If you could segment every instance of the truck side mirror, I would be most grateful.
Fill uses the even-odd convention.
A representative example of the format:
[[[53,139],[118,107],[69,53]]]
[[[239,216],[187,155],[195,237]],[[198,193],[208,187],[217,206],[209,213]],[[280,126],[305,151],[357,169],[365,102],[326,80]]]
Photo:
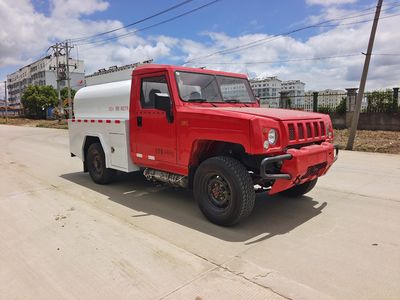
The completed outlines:
[[[154,102],[155,100],[155,108],[159,110],[164,111],[166,112],[166,116],[169,123],[171,123],[173,122],[173,118],[172,109],[171,100],[168,94],[164,93],[157,93],[156,92]]]

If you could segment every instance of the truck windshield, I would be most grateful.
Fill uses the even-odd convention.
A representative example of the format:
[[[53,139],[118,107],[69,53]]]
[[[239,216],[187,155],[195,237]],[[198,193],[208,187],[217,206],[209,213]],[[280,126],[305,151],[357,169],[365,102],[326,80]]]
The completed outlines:
[[[242,78],[224,76],[209,74],[196,73],[177,71],[176,76],[177,83],[181,99],[188,102],[198,102],[243,103],[253,103],[255,100],[249,84],[247,80]]]

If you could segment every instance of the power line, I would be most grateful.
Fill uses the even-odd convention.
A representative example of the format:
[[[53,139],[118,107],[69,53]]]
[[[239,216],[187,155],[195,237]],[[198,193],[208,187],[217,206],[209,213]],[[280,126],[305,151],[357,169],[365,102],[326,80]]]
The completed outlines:
[[[359,14],[355,15],[354,13],[349,15],[349,14],[343,16],[339,18],[330,19],[315,24],[302,27],[292,30],[260,39],[234,47],[228,48],[211,53],[197,58],[193,58],[183,63],[182,66],[192,62],[203,58],[207,58],[219,54],[228,54],[234,52],[243,50],[258,46],[265,43],[265,42],[270,41],[290,35],[294,33],[308,29],[313,28],[319,27],[321,25],[332,22],[336,21],[340,21],[353,18],[357,18],[363,16],[373,14],[373,12],[369,13]],[[393,9],[392,8],[400,6],[399,4],[388,7],[385,10]],[[362,12],[376,7],[370,7],[359,12]],[[400,2],[394,2],[390,4],[399,3]]]
[[[341,26],[352,25],[357,24],[370,22],[375,20],[373,19],[367,19],[369,20],[365,20],[354,22],[345,23],[337,24],[332,24],[316,26],[317,27],[336,27]],[[390,18],[395,17],[400,15],[400,14],[391,14],[393,15],[389,15],[382,17],[378,18],[381,20]]]
[[[69,40],[72,42],[76,42],[91,39],[100,36],[115,32],[141,23],[161,15],[178,8],[193,1],[194,0],[186,0],[182,2],[181,2],[161,11],[156,13],[152,15],[133,22],[124,26],[107,31],[89,36],[79,38],[71,39]]]
[[[273,64],[280,63],[293,62],[300,61],[321,60],[348,57],[356,56],[360,56],[361,54],[357,53],[359,54],[348,54],[332,56],[317,57],[301,58],[297,58],[284,60],[272,61],[266,61],[246,62],[205,62],[201,63],[201,62],[198,64],[209,64],[228,65],[237,65],[246,64],[244,65],[253,64]]]
[[[220,1],[222,0],[215,0],[205,4],[188,11],[178,15],[165,20],[159,22],[137,30],[131,31],[127,33],[112,37],[96,41],[79,44],[78,45],[84,46],[82,45],[96,44],[100,43],[99,45],[105,44],[112,40],[123,38],[124,38],[131,35],[141,31],[147,30],[154,27],[167,23],[182,17],[195,12],[199,10],[207,7]]]
[[[182,2],[181,2],[161,11],[150,16],[139,20],[121,27],[113,29],[108,31],[85,37],[68,39],[71,42],[75,42],[81,41],[95,37],[103,35],[114,32],[118,30],[124,29],[151,19],[171,11],[172,10],[176,9],[188,3],[194,1],[192,0],[186,0]],[[37,61],[41,59],[46,56],[51,47],[50,47],[45,50],[42,51],[40,55],[35,58],[34,58],[32,63]]]
[[[190,10],[165,20],[149,26],[120,35],[115,37],[92,42],[79,44],[79,43],[74,44],[74,46],[90,44],[101,43],[107,43],[107,41],[112,40],[118,38],[123,38],[134,33],[152,28],[172,21],[182,17],[190,14],[219,2],[220,0],[214,0],[209,2]],[[143,19],[127,25],[123,27],[112,30],[112,32],[131,26],[160,15],[170,11],[190,2],[194,0],[186,0],[171,7],[165,10]],[[49,47],[46,51],[33,61],[33,63],[47,56],[50,49],[56,47],[54,45]],[[84,38],[73,39],[76,41],[83,40]],[[111,32],[101,33],[95,36],[106,34]],[[60,45],[66,42],[59,42],[55,44]],[[47,68],[47,63],[46,66]]]
[[[355,54],[347,54],[331,56],[314,57],[302,58],[296,58],[283,60],[269,61],[265,61],[243,62],[200,62],[197,64],[208,65],[241,65],[262,64],[275,64],[291,62],[313,61],[318,60],[326,60],[338,58],[361,56],[362,53],[357,53],[359,54],[353,53]],[[377,56],[400,56],[400,53],[373,53],[370,55]]]
[[[159,22],[137,30],[131,31],[127,33],[104,39],[85,43],[77,44],[81,46],[93,44],[99,44],[101,45],[109,42],[109,41],[126,37],[141,31],[147,30],[169,22],[173,21],[177,19],[193,13],[197,11],[212,5],[222,0],[214,0],[205,4],[185,12],[165,20]]]
[[[384,53],[380,54],[378,53],[374,53],[370,55],[379,56],[400,56],[400,53]]]

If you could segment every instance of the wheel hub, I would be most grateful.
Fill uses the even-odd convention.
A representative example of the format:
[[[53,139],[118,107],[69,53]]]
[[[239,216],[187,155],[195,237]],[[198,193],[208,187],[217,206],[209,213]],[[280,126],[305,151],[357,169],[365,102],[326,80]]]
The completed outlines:
[[[93,160],[93,165],[95,169],[96,172],[100,172],[102,167],[102,164],[101,159],[99,155],[96,155]]]
[[[212,202],[212,204],[220,208],[222,208],[226,207],[229,203],[231,195],[230,189],[228,184],[225,180],[225,179],[220,176],[214,176],[208,180],[207,188],[210,201]]]

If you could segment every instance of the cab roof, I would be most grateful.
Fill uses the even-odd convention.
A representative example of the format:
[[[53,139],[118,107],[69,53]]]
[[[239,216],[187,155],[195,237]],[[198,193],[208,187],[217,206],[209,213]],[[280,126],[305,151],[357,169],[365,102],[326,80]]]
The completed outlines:
[[[146,64],[139,66],[133,70],[132,75],[139,75],[144,73],[148,73],[149,69],[153,72],[158,72],[167,71],[172,72],[179,71],[197,73],[209,74],[225,76],[236,77],[241,78],[248,79],[247,75],[244,74],[227,72],[208,69],[197,68],[193,68],[180,66],[169,65],[159,64]]]

